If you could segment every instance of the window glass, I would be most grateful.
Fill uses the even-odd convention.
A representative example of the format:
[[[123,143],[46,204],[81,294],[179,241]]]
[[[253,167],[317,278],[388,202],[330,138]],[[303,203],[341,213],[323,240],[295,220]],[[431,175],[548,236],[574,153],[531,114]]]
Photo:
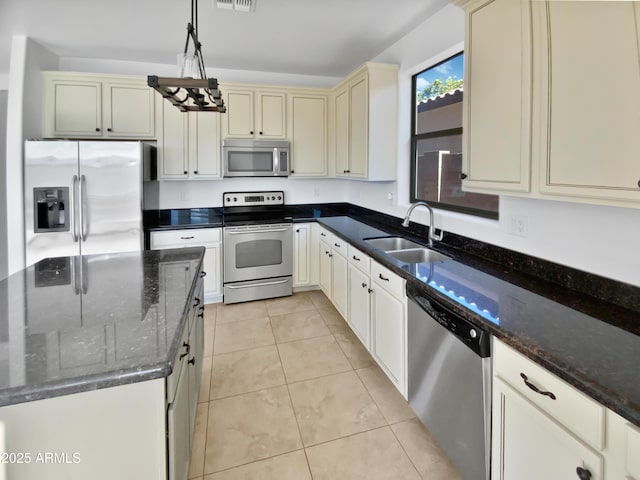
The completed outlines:
[[[464,58],[461,52],[413,76],[412,140],[411,201],[424,200],[439,208],[451,210],[493,218],[498,218],[499,196],[463,192],[461,176],[462,166],[462,134],[463,70]]]

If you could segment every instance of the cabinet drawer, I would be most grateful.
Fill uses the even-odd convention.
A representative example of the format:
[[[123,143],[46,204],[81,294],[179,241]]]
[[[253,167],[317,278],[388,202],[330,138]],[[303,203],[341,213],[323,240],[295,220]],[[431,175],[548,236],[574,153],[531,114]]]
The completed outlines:
[[[347,250],[349,244],[338,236],[334,235],[333,240],[331,244],[333,252],[340,255],[345,258],[347,257]]]
[[[598,450],[602,450],[604,446],[604,438],[605,408],[601,405],[556,376],[509,347],[494,339],[494,374],[501,378],[536,406],[551,416],[581,439]],[[543,392],[551,392],[555,398],[535,392],[524,382],[523,373],[526,377],[526,382]]]
[[[373,260],[371,262],[371,278],[373,282],[382,287],[397,298],[402,299],[405,295],[405,280]]]
[[[370,257],[363,253],[359,250],[349,244],[348,247],[348,262],[356,267],[364,273],[368,275],[370,272]]]
[[[156,249],[176,245],[191,246],[202,245],[206,243],[221,242],[221,228],[200,228],[198,229],[189,229],[175,230],[156,232],[151,232],[150,242],[152,249]]]
[[[319,235],[320,241],[327,243],[328,245],[332,245],[333,243],[334,235],[326,229],[322,227],[319,227]]]

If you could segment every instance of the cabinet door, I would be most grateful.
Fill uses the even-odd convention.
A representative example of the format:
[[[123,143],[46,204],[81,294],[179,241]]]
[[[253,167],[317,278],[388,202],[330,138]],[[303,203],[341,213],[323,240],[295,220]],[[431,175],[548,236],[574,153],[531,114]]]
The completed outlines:
[[[370,351],[370,293],[369,276],[365,274],[352,264],[349,264],[348,271],[348,278],[349,284],[348,291],[349,295],[348,310],[348,322],[365,347]]]
[[[256,104],[256,117],[255,128],[256,126],[255,138],[274,139],[281,139],[286,138],[286,95],[283,93],[257,93]]]
[[[289,134],[291,154],[291,176],[327,176],[327,96],[299,95],[295,94],[289,97]]]
[[[640,116],[638,110],[640,103],[640,72],[637,22],[640,18],[640,5],[636,2],[546,2],[548,54],[547,58],[548,106],[545,178],[541,182],[541,190],[560,194],[640,200]]]
[[[404,366],[406,359],[405,351],[406,339],[406,329],[405,306],[401,301],[391,295],[381,287],[374,284],[373,289],[373,298],[371,319],[372,327],[371,353],[399,390],[404,394]]]
[[[336,176],[348,176],[349,164],[349,91],[346,89],[337,94],[335,98],[335,172]]]
[[[576,471],[578,467],[590,471],[592,480],[603,480],[603,462],[601,457],[595,453],[531,404],[518,393],[499,379],[494,378],[493,391],[493,409],[492,480],[529,480],[578,478]]]
[[[188,115],[180,111],[175,107],[166,101],[162,101],[162,134],[159,140],[158,156],[159,162],[159,178],[164,179],[186,179],[188,175]]]
[[[309,224],[301,224],[294,227],[294,263],[293,286],[310,285],[310,247],[311,243],[310,226]]]
[[[83,81],[55,80],[45,82],[45,137],[102,137],[102,83],[98,81]]]
[[[319,244],[319,283],[321,288],[327,297],[331,299],[332,297],[332,256],[331,247],[324,242],[320,241]]]
[[[331,298],[336,308],[345,319],[348,317],[347,303],[347,262],[346,258],[339,254],[334,253],[332,257],[332,296]]]
[[[251,91],[227,91],[225,101],[227,112],[222,115],[223,119],[223,138],[254,138],[254,93]]]
[[[463,123],[464,149],[462,170],[467,177],[463,182],[463,189],[471,191],[515,191],[526,192],[530,190],[531,98],[531,6],[529,1],[493,0],[467,11],[464,84],[464,114]]]
[[[349,102],[350,106],[349,127],[350,136],[349,151],[349,176],[359,178],[367,178],[369,129],[369,112],[368,77],[364,75],[349,85]]]
[[[220,177],[220,115],[215,113],[207,112],[189,112],[189,144],[188,148],[189,156],[190,178],[195,179],[201,179],[205,180]]]
[[[203,262],[204,264],[203,268],[206,273],[204,280],[204,296],[206,301],[213,300],[213,299],[222,295],[222,290],[221,271],[222,267],[221,258],[222,254],[221,243],[215,243],[213,244],[206,244],[205,254]]]
[[[190,456],[190,441],[191,435],[190,431],[189,394],[189,384],[188,373],[186,368],[187,362],[183,361],[177,366],[181,368],[176,394],[172,403],[168,406],[167,415],[168,452],[169,470],[169,480],[187,480]]]
[[[155,99],[154,90],[143,84],[137,85],[109,82],[104,84],[103,97],[103,106],[105,122],[106,136],[110,137],[153,138],[155,134]]]

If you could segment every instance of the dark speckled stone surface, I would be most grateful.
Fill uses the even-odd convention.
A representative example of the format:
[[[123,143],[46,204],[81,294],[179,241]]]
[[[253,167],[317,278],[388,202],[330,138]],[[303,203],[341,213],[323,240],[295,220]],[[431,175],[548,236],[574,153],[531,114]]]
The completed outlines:
[[[348,217],[318,218],[318,222],[403,277],[420,292],[444,302],[463,317],[486,328],[494,335],[636,425],[640,426],[640,337],[638,333],[639,313],[550,283],[505,266],[499,266],[445,244],[437,244],[435,249],[451,258],[445,261],[413,265],[400,262],[369,245],[364,238],[394,234],[398,232],[375,225],[368,225]],[[581,311],[571,307],[579,303]]]
[[[204,247],[46,259],[0,282],[0,288],[8,293],[8,301],[0,321],[0,342],[9,354],[0,357],[0,406],[165,377],[171,373],[190,305],[188,301],[195,291],[204,253]]]

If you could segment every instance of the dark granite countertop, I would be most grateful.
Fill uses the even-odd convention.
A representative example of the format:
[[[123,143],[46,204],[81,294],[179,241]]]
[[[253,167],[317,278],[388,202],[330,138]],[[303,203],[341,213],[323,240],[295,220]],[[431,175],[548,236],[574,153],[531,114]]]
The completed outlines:
[[[0,319],[0,344],[8,354],[0,356],[0,406],[165,377],[171,373],[190,305],[187,300],[193,295],[204,254],[204,247],[45,259],[0,281],[0,291],[7,291],[6,307]]]
[[[319,223],[406,279],[421,292],[446,303],[461,316],[487,329],[495,336],[639,427],[640,424],[640,316],[638,312],[527,275],[514,269],[493,263],[442,243],[437,243],[435,249],[451,258],[445,261],[410,265],[396,260],[365,242],[364,238],[400,234],[426,244],[426,238],[413,236],[410,231],[369,225],[346,216],[318,218]]]

